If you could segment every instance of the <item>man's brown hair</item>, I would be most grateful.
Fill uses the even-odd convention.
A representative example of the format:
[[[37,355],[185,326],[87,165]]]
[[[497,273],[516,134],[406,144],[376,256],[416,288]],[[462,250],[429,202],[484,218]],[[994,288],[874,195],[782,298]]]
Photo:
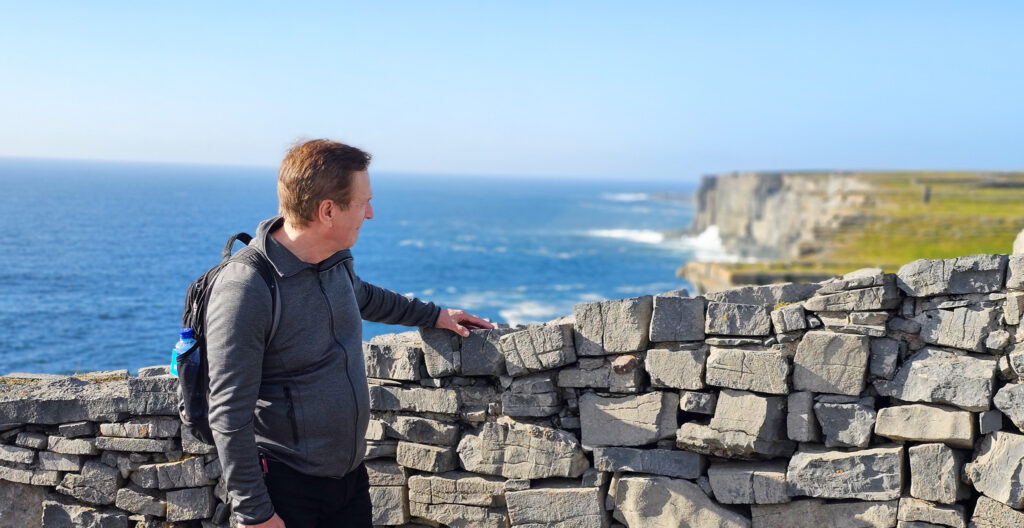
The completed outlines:
[[[366,170],[371,159],[371,155],[357,148],[335,141],[324,139],[315,139],[300,143],[290,149],[280,165],[277,188],[280,214],[292,224],[303,228],[313,220],[317,208],[323,200],[331,200],[344,210],[350,205],[354,173]]]

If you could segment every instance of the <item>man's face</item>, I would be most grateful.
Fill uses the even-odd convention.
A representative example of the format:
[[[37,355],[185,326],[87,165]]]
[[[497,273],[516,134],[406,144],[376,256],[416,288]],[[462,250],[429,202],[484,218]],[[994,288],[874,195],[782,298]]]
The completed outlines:
[[[342,209],[335,204],[333,232],[337,238],[341,249],[349,249],[356,243],[363,220],[373,218],[373,209],[370,203],[372,196],[369,178],[367,171],[358,171],[353,174],[353,191],[351,197],[351,201],[346,209]]]

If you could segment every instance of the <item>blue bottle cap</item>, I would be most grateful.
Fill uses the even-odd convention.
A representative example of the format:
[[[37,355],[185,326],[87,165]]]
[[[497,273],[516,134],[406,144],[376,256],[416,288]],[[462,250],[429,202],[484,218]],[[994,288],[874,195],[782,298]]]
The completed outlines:
[[[189,328],[182,328],[179,333],[180,338],[183,339],[193,339],[194,337],[193,329]]]

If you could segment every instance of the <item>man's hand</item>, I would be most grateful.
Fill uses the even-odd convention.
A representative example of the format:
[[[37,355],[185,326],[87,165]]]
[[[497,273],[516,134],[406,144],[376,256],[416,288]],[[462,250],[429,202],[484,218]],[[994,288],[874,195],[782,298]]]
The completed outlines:
[[[442,308],[435,325],[436,328],[452,330],[464,338],[470,335],[469,329],[478,329],[476,328],[491,329],[495,327],[484,319],[457,309],[446,309]]]
[[[258,524],[254,525],[247,525],[240,523],[238,524],[238,528],[286,528],[286,527],[282,519],[275,513],[270,519],[263,523]]]

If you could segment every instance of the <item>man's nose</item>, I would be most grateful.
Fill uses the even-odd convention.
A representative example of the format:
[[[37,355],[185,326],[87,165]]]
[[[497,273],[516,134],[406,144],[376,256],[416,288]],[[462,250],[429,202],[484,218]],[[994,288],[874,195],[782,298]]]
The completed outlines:
[[[371,204],[367,202],[367,206],[365,210],[364,218],[367,219],[372,219],[374,215],[373,212],[373,208]]]

